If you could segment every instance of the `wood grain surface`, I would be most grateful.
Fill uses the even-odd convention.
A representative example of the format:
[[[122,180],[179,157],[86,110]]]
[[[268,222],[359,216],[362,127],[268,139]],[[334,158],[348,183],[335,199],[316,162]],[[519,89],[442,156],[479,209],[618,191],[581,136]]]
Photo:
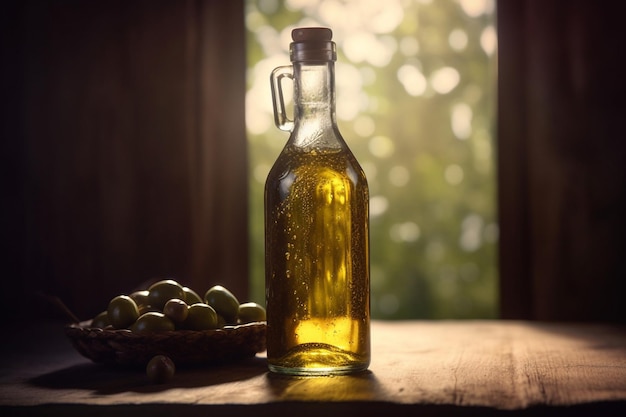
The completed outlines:
[[[229,366],[179,369],[171,381],[162,385],[151,385],[142,370],[112,368],[93,364],[73,351],[67,340],[59,337],[59,329],[48,329],[50,345],[38,347],[45,354],[15,345],[11,351],[5,353],[0,380],[0,410],[37,411],[55,410],[71,416],[72,410],[92,413],[130,410],[135,415],[152,410],[158,405],[160,410],[196,412],[203,416],[211,412],[247,413],[257,410],[268,412],[298,408],[309,412],[332,409],[340,414],[347,410],[392,410],[400,414],[434,411],[476,412],[482,415],[507,411],[578,410],[588,411],[587,407],[615,407],[626,410],[626,328],[601,324],[560,324],[511,321],[417,321],[413,322],[373,322],[373,359],[368,372],[348,376],[299,378],[280,376],[268,373],[263,355]]]

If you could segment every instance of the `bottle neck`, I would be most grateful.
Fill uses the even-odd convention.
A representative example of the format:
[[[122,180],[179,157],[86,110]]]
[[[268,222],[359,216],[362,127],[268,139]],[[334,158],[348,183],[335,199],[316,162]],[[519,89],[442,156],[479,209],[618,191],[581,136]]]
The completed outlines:
[[[337,128],[336,121],[334,71],[334,61],[311,63],[293,62],[294,74],[294,128],[292,136],[292,144],[303,147],[326,148],[340,148],[343,142]]]

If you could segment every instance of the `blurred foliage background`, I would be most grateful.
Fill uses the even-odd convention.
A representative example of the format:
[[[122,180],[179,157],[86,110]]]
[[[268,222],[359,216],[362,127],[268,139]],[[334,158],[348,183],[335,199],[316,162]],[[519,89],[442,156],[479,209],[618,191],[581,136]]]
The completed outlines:
[[[498,232],[495,196],[495,163],[496,59],[495,0],[250,0],[246,0],[246,16],[248,69],[246,105],[246,121],[249,144],[250,186],[251,298],[264,303],[264,260],[263,189],[266,176],[289,136],[274,127],[268,74],[274,67],[290,64],[288,53],[291,29],[304,26],[323,26],[332,28],[338,51],[336,67],[337,114],[340,131],[366,172],[370,188],[371,258],[371,297],[372,317],[378,319],[400,319],[493,318],[497,316],[498,294],[497,250]]]

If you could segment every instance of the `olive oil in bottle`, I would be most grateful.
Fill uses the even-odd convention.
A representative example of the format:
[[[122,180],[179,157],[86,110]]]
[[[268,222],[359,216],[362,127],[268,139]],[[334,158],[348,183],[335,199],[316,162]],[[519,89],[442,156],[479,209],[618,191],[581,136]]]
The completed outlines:
[[[370,361],[369,240],[368,187],[364,173],[339,132],[335,116],[334,63],[336,56],[331,30],[323,28],[303,28],[292,31],[291,58],[293,65],[274,69],[271,79],[277,127],[291,132],[288,142],[269,173],[265,188],[265,214],[267,337],[268,364],[271,371],[296,375],[324,375],[354,372],[366,369]],[[286,117],[282,92],[282,81],[285,77],[294,80],[294,119]]]

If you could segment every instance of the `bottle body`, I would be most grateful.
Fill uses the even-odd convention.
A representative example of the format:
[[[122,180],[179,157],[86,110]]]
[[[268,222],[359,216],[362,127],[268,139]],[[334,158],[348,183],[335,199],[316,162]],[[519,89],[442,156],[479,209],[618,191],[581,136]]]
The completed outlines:
[[[362,170],[348,148],[313,151],[292,146],[288,144],[270,172],[266,185],[266,274],[268,331],[267,336],[268,363],[271,371],[294,374],[334,374],[352,372],[366,369],[370,361],[369,246],[368,187]]]
[[[265,260],[268,367],[274,372],[298,375],[322,375],[348,373],[366,369],[370,361],[369,194],[365,174],[338,131],[335,116],[334,72],[335,46],[329,29],[297,29],[292,32],[291,57],[294,66],[275,68],[271,77],[276,126],[291,133],[287,143],[268,175],[265,187]],[[294,80],[294,117],[291,121],[286,115],[281,84],[282,77]]]

